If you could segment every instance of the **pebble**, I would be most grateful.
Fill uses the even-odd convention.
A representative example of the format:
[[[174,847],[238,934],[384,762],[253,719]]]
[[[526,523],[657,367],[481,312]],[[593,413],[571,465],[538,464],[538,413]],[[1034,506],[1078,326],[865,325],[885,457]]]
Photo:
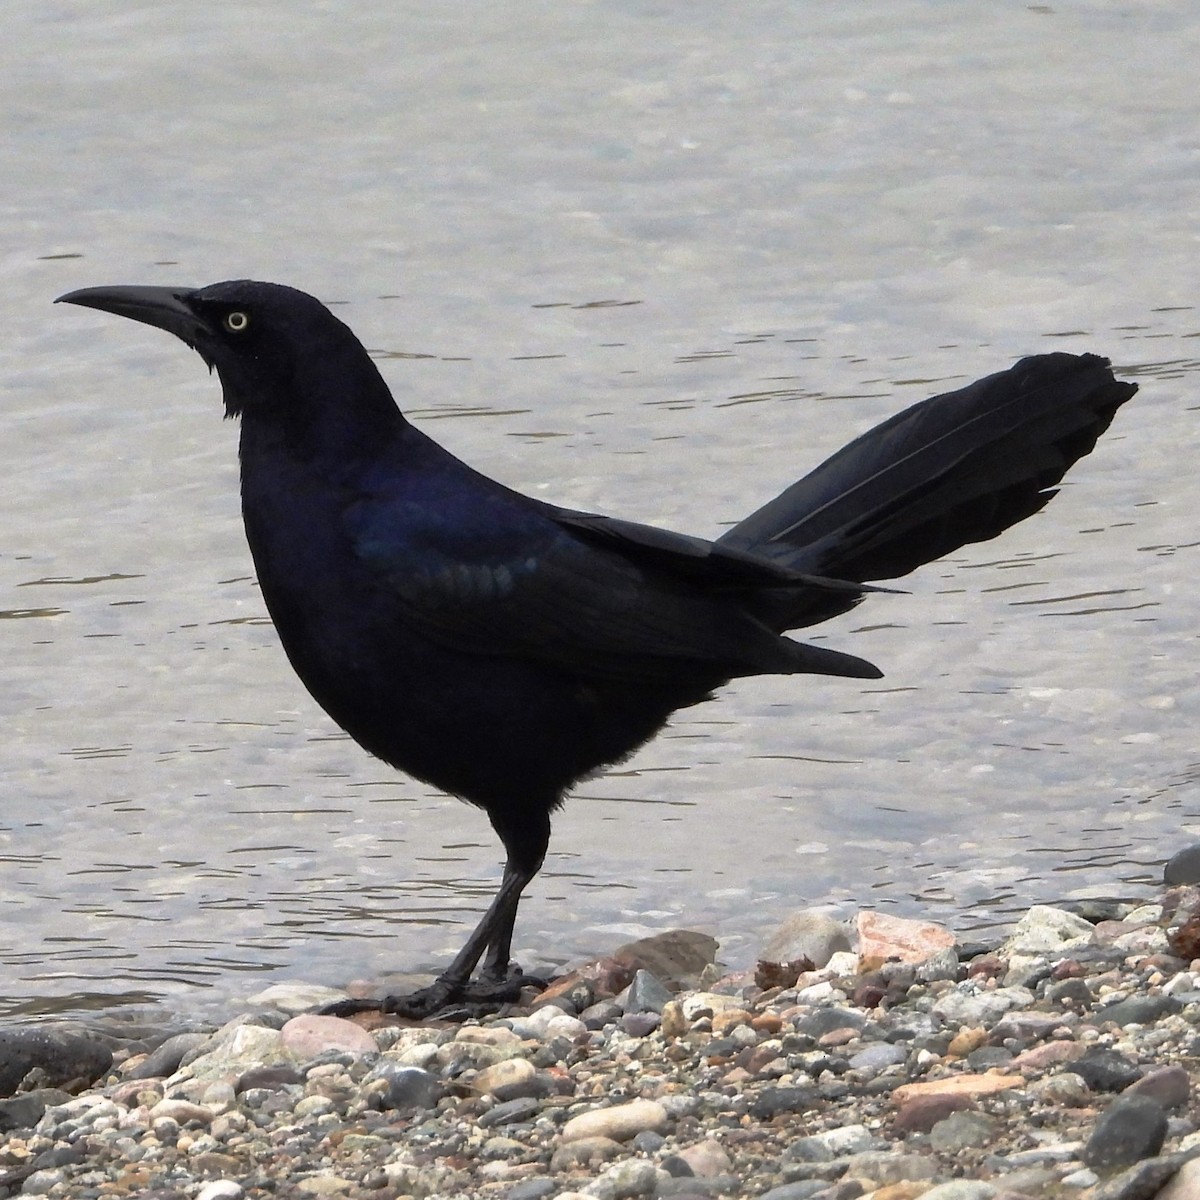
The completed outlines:
[[[1200,1137],[1192,1102],[1200,1045],[1200,964],[1162,953],[1145,930],[1155,911],[1093,905],[1094,927],[1076,913],[1042,907],[987,954],[934,937],[922,962],[866,962],[842,947],[791,984],[783,971],[727,976],[703,967],[704,990],[665,983],[706,957],[706,939],[667,934],[655,950],[611,957],[576,971],[552,1002],[464,1025],[374,1026],[294,1011],[306,987],[254,998],[258,1007],[214,1031],[151,1031],[126,1038],[69,1030],[110,1064],[78,1095],[42,1086],[0,1099],[0,1194],[265,1200],[268,1195],[536,1200],[764,1196],[772,1200],[1016,1200],[1017,1195],[1077,1195],[1082,1200],[1200,1200]],[[657,1009],[636,999],[653,978],[669,995]],[[1171,912],[1200,908],[1200,893],[1172,901]],[[880,931],[872,917],[837,929]],[[838,941],[825,918],[810,925]]]
[[[303,1014],[290,1019],[280,1031],[281,1044],[285,1052],[299,1060],[309,1060],[331,1051],[343,1051],[354,1055],[377,1054],[380,1049],[374,1038],[358,1024],[338,1017],[313,1014]]]
[[[1130,1165],[1158,1154],[1163,1145],[1168,1127],[1166,1115],[1159,1103],[1147,1097],[1127,1094],[1115,1099],[1097,1121],[1081,1156],[1086,1165],[1097,1170]]]
[[[668,1116],[662,1105],[652,1100],[635,1100],[627,1103],[582,1113],[568,1120],[562,1129],[561,1138],[564,1143],[594,1137],[604,1137],[618,1142],[628,1140],[644,1130],[659,1132],[667,1126]]]

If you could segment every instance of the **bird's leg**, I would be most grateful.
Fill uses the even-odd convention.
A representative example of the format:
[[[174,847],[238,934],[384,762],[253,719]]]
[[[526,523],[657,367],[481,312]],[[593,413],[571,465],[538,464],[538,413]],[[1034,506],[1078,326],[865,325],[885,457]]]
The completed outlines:
[[[487,911],[453,961],[432,984],[409,995],[389,995],[378,1001],[346,1000],[320,1010],[327,1015],[347,1016],[361,1011],[378,1011],[418,1020],[451,1009],[477,1013],[517,999],[524,986],[545,986],[543,981],[525,975],[509,961],[515,919],[522,892],[541,867],[549,837],[549,818],[544,816],[533,831],[525,824],[516,832],[493,816],[493,822],[506,846],[507,858],[499,889]],[[486,951],[481,979],[473,982],[470,976]]]

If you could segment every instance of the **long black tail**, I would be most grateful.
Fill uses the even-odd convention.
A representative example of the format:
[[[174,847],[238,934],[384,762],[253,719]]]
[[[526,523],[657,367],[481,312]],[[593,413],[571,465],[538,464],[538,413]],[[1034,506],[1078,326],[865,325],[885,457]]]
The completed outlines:
[[[912,406],[865,433],[723,535],[719,542],[775,559],[800,572],[859,582],[897,578],[968,543],[989,539],[1041,509],[1056,494],[1055,486],[1074,462],[1090,452],[1120,406],[1138,390],[1135,384],[1116,381],[1105,358],[1054,353],[1025,358],[1009,369]]]

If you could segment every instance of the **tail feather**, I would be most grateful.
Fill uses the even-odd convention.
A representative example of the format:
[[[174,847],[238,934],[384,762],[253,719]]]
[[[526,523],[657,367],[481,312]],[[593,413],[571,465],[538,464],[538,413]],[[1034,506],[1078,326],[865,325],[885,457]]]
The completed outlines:
[[[1055,495],[1055,486],[1074,462],[1088,454],[1119,408],[1137,391],[1136,385],[1115,380],[1106,358],[1056,353],[1025,358],[1007,370],[914,405],[865,433],[719,538],[722,544],[768,557],[797,571],[857,582],[897,578],[968,543],[989,539],[1041,509]]]

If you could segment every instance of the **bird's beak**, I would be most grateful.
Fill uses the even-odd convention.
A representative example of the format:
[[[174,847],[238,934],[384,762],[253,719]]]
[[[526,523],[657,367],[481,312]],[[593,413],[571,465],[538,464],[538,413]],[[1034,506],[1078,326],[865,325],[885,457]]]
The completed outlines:
[[[162,329],[175,335],[194,347],[199,339],[212,332],[206,323],[187,302],[191,289],[153,286],[100,286],[72,291],[57,298],[55,302],[65,302],[109,312]]]

